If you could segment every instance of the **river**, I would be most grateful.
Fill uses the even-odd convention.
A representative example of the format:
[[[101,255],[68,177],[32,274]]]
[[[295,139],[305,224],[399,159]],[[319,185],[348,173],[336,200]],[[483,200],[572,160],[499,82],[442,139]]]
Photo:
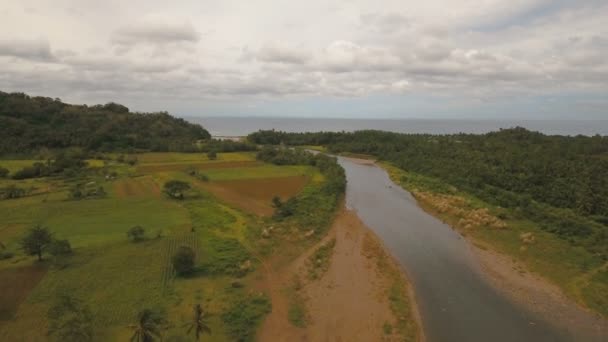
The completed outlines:
[[[413,285],[426,337],[429,342],[444,341],[490,342],[509,341],[572,341],[566,332],[558,330],[506,298],[484,280],[479,263],[474,257],[468,244],[461,235],[439,220],[423,211],[409,193],[391,181],[384,170],[374,165],[363,165],[339,156],[339,163],[345,168],[347,179],[346,206],[356,211],[361,220],[375,232],[406,271]]]

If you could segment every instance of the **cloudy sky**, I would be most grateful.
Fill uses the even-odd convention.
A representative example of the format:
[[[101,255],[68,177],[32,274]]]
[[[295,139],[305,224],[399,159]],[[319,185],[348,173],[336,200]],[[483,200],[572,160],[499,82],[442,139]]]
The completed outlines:
[[[61,0],[0,0],[0,90],[56,97],[68,102],[93,104],[117,101],[139,111],[167,110],[183,116],[263,116],[465,118],[569,118],[608,119],[608,0],[364,0],[249,1]]]

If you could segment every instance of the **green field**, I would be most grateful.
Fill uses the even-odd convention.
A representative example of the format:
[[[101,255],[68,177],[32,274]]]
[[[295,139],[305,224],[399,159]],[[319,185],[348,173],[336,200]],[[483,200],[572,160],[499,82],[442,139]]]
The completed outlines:
[[[256,162],[253,153],[219,153],[217,160],[210,161],[205,154],[169,153],[146,153],[137,155],[137,166],[114,162],[92,161],[82,175],[75,178],[50,177],[16,181],[9,179],[0,179],[0,186],[14,185],[37,188],[23,198],[0,200],[0,242],[13,257],[0,261],[0,281],[12,295],[0,295],[0,319],[0,341],[34,341],[47,339],[47,312],[53,300],[60,293],[67,293],[83,301],[93,315],[95,341],[128,340],[133,332],[127,326],[135,322],[137,313],[144,308],[164,308],[170,321],[163,334],[167,339],[182,340],[186,337],[185,323],[191,317],[193,305],[199,303],[210,313],[209,325],[213,333],[203,339],[208,341],[251,340],[257,326],[272,305],[263,293],[252,293],[250,285],[259,275],[260,255],[266,254],[269,241],[260,241],[260,233],[267,220],[223,203],[199,186],[201,181],[181,170],[168,170],[161,167],[176,164],[200,168],[209,177],[209,181],[258,179],[306,175],[311,179],[310,186],[318,186],[325,179],[314,168],[303,166],[278,166]],[[18,243],[29,228],[38,224],[48,227],[56,238],[70,240],[74,254],[60,259],[45,254],[42,262],[24,254]],[[170,258],[180,246],[190,246],[196,253],[196,274],[188,278],[176,277]],[[101,198],[73,200],[68,197],[69,191],[76,183],[85,183],[103,187],[107,195]],[[170,179],[180,179],[194,185],[183,200],[173,200],[161,192],[163,184]],[[147,239],[138,243],[129,241],[125,232],[135,225],[144,227]],[[0,164],[13,172],[34,162],[30,160],[0,160]],[[250,162],[256,165],[224,167],[205,169],[204,163]],[[137,168],[144,165],[159,165],[162,171],[143,173]],[[117,172],[111,179],[104,175],[110,172]]]

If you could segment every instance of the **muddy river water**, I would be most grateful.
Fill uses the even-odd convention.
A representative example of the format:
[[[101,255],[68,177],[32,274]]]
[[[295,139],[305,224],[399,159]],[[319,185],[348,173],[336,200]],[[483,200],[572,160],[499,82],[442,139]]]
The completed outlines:
[[[422,319],[423,327],[427,340],[431,342],[440,341],[566,341],[575,340],[568,333],[543,322],[541,318],[534,315],[510,301],[485,281],[479,265],[466,241],[447,225],[423,211],[409,193],[393,183],[383,169],[373,165],[363,165],[341,157],[338,162],[345,168],[348,182],[346,194],[346,206],[356,211],[361,220],[378,235],[407,272],[413,285]]]

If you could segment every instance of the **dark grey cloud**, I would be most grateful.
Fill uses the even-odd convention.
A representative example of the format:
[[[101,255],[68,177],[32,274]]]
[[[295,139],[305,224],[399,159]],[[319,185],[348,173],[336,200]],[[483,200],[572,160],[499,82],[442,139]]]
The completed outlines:
[[[16,57],[29,60],[40,61],[53,61],[55,58],[51,51],[50,45],[48,41],[43,39],[38,39],[36,40],[0,40],[0,56],[5,56]]]

